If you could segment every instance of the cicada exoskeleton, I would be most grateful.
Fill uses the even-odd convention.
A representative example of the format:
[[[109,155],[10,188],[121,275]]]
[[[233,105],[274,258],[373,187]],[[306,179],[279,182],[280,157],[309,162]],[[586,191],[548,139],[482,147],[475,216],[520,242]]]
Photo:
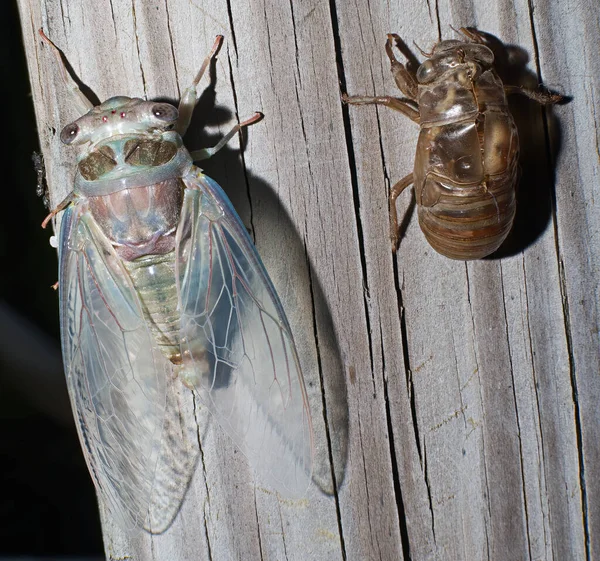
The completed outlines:
[[[472,28],[462,28],[464,39],[440,41],[413,75],[394,57],[393,47],[399,36],[389,34],[386,49],[396,83],[408,101],[388,96],[343,96],[344,102],[351,104],[382,104],[401,112],[420,125],[420,130],[413,172],[392,186],[390,198],[390,214],[392,245],[394,252],[397,245],[398,228],[395,202],[400,193],[412,184],[414,188],[420,226],[429,243],[437,252],[450,258],[466,260],[483,258],[497,250],[508,235],[515,217],[519,146],[517,129],[507,104],[506,93],[522,93],[541,103],[557,103],[561,96],[504,86],[494,67],[494,53],[485,44],[484,36]]]

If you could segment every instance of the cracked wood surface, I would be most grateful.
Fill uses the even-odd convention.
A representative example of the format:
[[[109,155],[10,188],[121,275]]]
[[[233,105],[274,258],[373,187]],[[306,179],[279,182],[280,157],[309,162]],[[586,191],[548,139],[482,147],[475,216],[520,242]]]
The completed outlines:
[[[248,132],[242,158],[236,141],[203,166],[227,191],[254,237],[290,318],[303,364],[314,419],[316,443],[315,486],[304,501],[286,501],[253,484],[244,461],[220,431],[200,426],[204,455],[178,519],[165,535],[125,537],[106,519],[103,527],[107,558],[140,560],[255,559],[341,560],[402,559],[584,560],[600,558],[600,388],[599,317],[600,233],[599,170],[600,28],[596,2],[452,0],[422,1],[225,0],[95,1],[19,0],[39,130],[54,205],[68,194],[74,153],[60,144],[57,131],[76,118],[53,61],[35,33],[41,26],[64,52],[77,75],[102,100],[117,94],[177,100],[220,32],[227,38],[216,65],[214,84],[203,95],[186,142],[191,149],[214,144],[235,119],[261,110],[266,118]],[[396,257],[388,244],[388,187],[411,170],[419,127],[385,108],[342,108],[339,93],[397,95],[383,47],[388,31],[427,50],[441,37],[453,37],[451,27],[474,26],[513,46],[510,78],[534,88],[539,81],[573,99],[546,112],[524,99],[511,102],[523,146],[517,222],[512,236],[496,258],[469,263],[446,260],[429,248],[418,227],[411,194],[400,196],[397,209],[405,230]]]

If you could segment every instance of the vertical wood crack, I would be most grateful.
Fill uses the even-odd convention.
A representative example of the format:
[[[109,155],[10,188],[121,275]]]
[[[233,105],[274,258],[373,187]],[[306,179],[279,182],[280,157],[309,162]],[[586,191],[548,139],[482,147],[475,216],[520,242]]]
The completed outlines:
[[[374,374],[374,365],[368,297],[369,293],[369,287],[365,254],[364,232],[360,215],[360,198],[358,190],[358,181],[355,156],[348,108],[342,104],[342,115],[350,175],[351,179],[359,252],[364,290],[364,299],[363,304],[369,344],[369,358],[372,378]],[[334,43],[339,84],[342,91],[346,91],[346,82],[344,66],[342,56],[341,42],[337,12],[335,0],[330,0],[329,4]]]
[[[135,43],[136,49],[142,81],[144,92],[144,97],[146,100],[148,96],[145,75],[142,63],[142,59],[139,46],[139,38],[137,28],[137,21],[135,5],[135,0],[131,0],[131,6],[135,39]]]
[[[552,188],[551,193],[552,216],[554,227],[554,239],[556,252],[558,259],[560,294],[561,293],[565,333],[569,364],[569,372],[573,402],[579,471],[579,482],[581,491],[582,513],[581,511],[584,536],[586,561],[591,559],[590,531],[588,513],[588,501],[585,474],[585,465],[583,445],[582,422],[580,409],[576,370],[568,295],[568,283],[566,277],[562,250],[558,233],[557,207],[556,192]],[[534,13],[535,8],[533,0],[528,0],[530,25],[533,44],[536,70],[538,82],[542,84],[542,78],[538,40],[535,24]],[[542,118],[544,130],[544,137],[548,161],[553,170],[555,160],[550,139],[547,110],[542,107]]]
[[[583,526],[585,543],[586,561],[590,561],[591,557],[590,540],[590,533],[588,515],[588,504],[585,474],[585,467],[583,447],[583,442],[582,425],[579,401],[579,391],[577,383],[575,360],[573,350],[573,345],[572,330],[570,320],[569,302],[567,291],[567,283],[562,255],[559,252],[559,277],[563,308],[563,312],[569,361],[569,371],[571,383],[576,437],[579,468],[579,479],[581,492],[582,508],[582,522]]]
[[[502,298],[504,321],[504,328],[508,351],[508,355],[513,399],[517,429],[517,435],[519,450],[519,458],[521,481],[521,489],[526,527],[525,537],[530,560],[532,557],[531,541],[529,529],[530,527],[528,497],[527,498],[525,475],[522,434],[518,402],[516,392],[515,374],[513,364],[513,357],[510,342],[506,303],[506,296],[504,288],[504,282],[502,265],[501,261],[499,267],[500,273],[500,284],[502,292],[501,296]]]

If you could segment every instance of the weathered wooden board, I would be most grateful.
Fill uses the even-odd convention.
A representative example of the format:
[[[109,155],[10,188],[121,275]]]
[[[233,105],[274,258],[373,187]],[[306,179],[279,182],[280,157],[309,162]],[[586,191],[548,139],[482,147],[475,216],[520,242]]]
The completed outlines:
[[[600,558],[600,211],[600,57],[600,27],[597,2],[453,0],[422,1],[262,0],[95,1],[19,0],[41,141],[55,204],[69,192],[73,152],[59,143],[57,131],[76,117],[49,53],[36,34],[40,26],[62,48],[77,75],[102,100],[116,94],[179,99],[219,32],[226,36],[213,81],[201,99],[187,145],[193,148],[214,144],[239,117],[262,111],[266,119],[249,131],[242,154],[236,141],[203,167],[226,189],[249,228],[286,307],[301,354],[314,417],[316,444],[315,486],[304,501],[284,501],[254,484],[243,459],[217,429],[203,428],[203,459],[176,523],[163,535],[123,536],[106,520],[104,534],[108,558],[145,560],[250,559],[577,560]],[[397,32],[410,48],[414,40],[424,49],[454,34],[450,26],[476,26],[510,45],[513,82],[535,87],[539,80],[573,99],[546,112],[530,102],[516,99],[513,106],[522,141],[522,174],[517,222],[513,236],[494,258],[468,263],[446,260],[429,248],[415,221],[414,198],[406,192],[397,202],[404,233],[396,257],[389,248],[388,188],[411,170],[418,130],[412,122],[385,108],[342,107],[339,94],[397,94],[383,48],[387,32]]]

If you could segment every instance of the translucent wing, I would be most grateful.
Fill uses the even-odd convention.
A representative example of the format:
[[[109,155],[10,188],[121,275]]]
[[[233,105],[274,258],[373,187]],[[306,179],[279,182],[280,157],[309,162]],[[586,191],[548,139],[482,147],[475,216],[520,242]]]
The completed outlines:
[[[152,487],[159,454],[165,406],[166,383],[171,366],[155,347],[145,322],[136,293],[116,254],[94,221],[76,205],[65,212],[61,230],[60,255],[60,302],[63,355],[69,391],[84,454],[98,492],[106,508],[122,528],[130,530],[144,526],[152,494]]]
[[[289,495],[302,496],[310,483],[312,463],[312,429],[304,384],[290,328],[274,288],[242,223],[221,188],[195,167],[183,180],[186,187],[176,246],[180,283],[181,349],[184,362],[182,375],[187,384],[195,389],[201,400],[269,485]]]

